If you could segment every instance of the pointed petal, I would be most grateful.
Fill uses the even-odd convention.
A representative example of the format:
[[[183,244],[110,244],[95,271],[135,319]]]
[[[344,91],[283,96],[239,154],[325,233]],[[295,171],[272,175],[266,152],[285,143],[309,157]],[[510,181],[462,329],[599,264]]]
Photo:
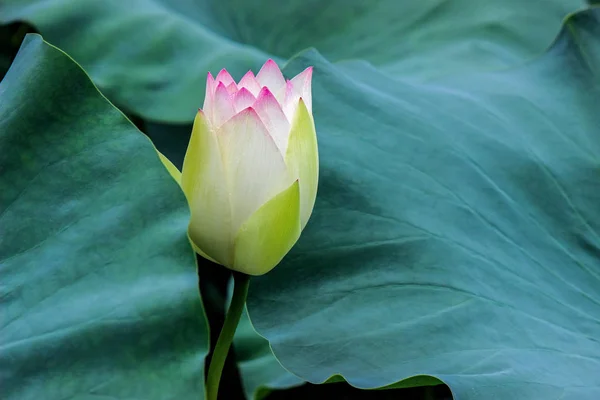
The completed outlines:
[[[233,101],[235,112],[238,113],[244,109],[250,107],[255,103],[256,99],[246,88],[241,88],[234,97]]]
[[[282,107],[286,116],[291,120],[295,114],[299,99],[302,97],[304,101],[309,113],[312,114],[312,95],[311,91],[312,67],[309,67],[299,74],[290,81],[287,82],[285,97],[282,103]]]
[[[215,128],[221,125],[233,116],[235,112],[232,99],[225,86],[221,81],[217,86],[215,93],[212,108],[213,106],[211,121]]]
[[[312,79],[313,67],[308,67],[302,72],[294,77],[291,81],[293,88],[294,93],[298,95],[298,98],[302,97],[309,112],[312,114],[312,102],[311,83]]]
[[[203,109],[206,115],[212,116],[213,111],[214,93],[216,88],[216,84],[212,74],[208,71],[207,78],[205,96],[203,107]]]
[[[283,158],[276,145],[261,121],[255,110],[248,108],[233,117],[222,126],[217,134],[229,190],[232,210],[232,224],[233,232],[237,231],[247,218],[271,198],[288,186],[291,182]]]
[[[252,71],[248,71],[242,78],[238,84],[238,88],[246,88],[252,95],[256,97],[260,91],[261,87],[254,75]]]
[[[251,275],[261,275],[266,273],[276,266],[290,250],[299,238],[301,230],[299,214],[300,208],[299,200],[300,192],[299,184],[297,180],[292,185],[272,198],[254,213],[250,217],[241,227],[236,236],[234,247],[234,264],[233,269]]]
[[[196,116],[190,140],[184,161],[181,179],[181,186],[187,198],[191,213],[191,218],[188,232],[191,242],[204,253],[221,264],[227,266],[232,266],[233,245],[231,225],[231,210],[227,186],[224,184],[225,174],[216,137],[204,113],[200,111]]]
[[[263,87],[253,107],[256,111],[272,137],[280,151],[284,156],[287,146],[290,124],[282,110],[280,105],[267,87]]]
[[[285,87],[285,80],[279,68],[275,62],[270,58],[263,66],[259,72],[256,77],[261,87],[267,86],[272,93],[278,93],[281,88]]]
[[[156,150],[159,156],[159,158],[173,179],[180,185],[181,185],[181,173],[167,157],[163,155],[160,151]]]
[[[232,83],[235,83],[235,81],[226,69],[222,69],[218,74],[215,80],[217,84],[221,81],[226,87]]]
[[[309,112],[302,98],[300,98],[291,129],[288,146],[285,159],[290,175],[294,178],[299,179],[300,189],[300,205],[301,225],[303,230],[312,212],[315,202],[318,184],[319,166],[317,140],[316,133],[312,116]]]

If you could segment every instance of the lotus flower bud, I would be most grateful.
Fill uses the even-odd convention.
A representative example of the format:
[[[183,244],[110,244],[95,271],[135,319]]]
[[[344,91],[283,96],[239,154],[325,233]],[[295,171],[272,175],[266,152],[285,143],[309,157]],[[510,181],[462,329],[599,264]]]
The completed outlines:
[[[274,61],[268,60],[256,76],[250,71],[237,83],[224,68],[215,78],[208,73],[204,105],[195,118],[192,134],[185,157],[180,182],[190,207],[191,217],[188,233],[195,250],[203,256],[231,269],[252,275],[264,274],[276,266],[297,241],[311,214],[316,196],[318,180],[318,155],[317,142],[311,108],[311,88],[312,66],[287,82]]]

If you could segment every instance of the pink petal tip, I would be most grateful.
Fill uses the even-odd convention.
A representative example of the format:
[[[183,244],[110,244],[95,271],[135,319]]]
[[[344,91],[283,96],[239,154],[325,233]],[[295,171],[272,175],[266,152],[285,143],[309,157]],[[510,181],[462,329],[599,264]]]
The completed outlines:
[[[241,78],[240,82],[245,81],[243,80],[248,79],[255,78],[255,77],[254,73],[250,70]]]
[[[216,90],[222,90],[227,91],[227,89],[224,83],[222,82],[218,82],[217,87],[216,85]]]
[[[268,87],[264,86],[265,87],[262,87],[257,97],[257,100],[259,100],[265,97],[274,97],[273,93],[270,91]]]
[[[277,64],[273,59],[269,58],[264,64],[265,65],[269,65],[270,67],[274,66],[278,68],[279,68]]]
[[[224,67],[217,75],[216,80],[216,81],[223,82],[226,86],[231,84],[235,82],[234,80],[229,73]]]

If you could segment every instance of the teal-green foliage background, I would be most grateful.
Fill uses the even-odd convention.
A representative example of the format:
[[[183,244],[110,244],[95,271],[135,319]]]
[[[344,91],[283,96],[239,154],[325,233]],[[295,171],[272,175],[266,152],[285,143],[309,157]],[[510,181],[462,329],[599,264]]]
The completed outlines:
[[[184,235],[189,214],[184,197],[161,165],[152,143],[180,167],[196,109],[203,103],[205,73],[226,67],[236,78],[274,57],[288,79],[310,65],[314,66],[313,104],[321,161],[319,193],[314,213],[298,244],[274,271],[251,281],[248,303],[226,371],[223,398],[431,398],[525,400],[600,399],[600,9],[581,0],[490,1],[448,0],[371,1],[109,0],[0,0],[0,71],[10,70],[0,84],[0,263],[2,311],[0,369],[3,391],[8,399],[202,399],[203,369],[227,302],[227,271],[202,259],[196,261]]]

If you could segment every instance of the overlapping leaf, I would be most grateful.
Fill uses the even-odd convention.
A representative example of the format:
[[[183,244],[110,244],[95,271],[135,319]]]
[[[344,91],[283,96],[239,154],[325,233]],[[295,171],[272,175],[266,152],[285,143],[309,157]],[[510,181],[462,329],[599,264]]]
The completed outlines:
[[[366,62],[330,63],[312,50],[292,60],[284,72],[291,76],[307,65],[315,65],[314,106],[321,156],[321,178],[316,209],[297,246],[274,272],[254,280],[250,290],[249,312],[256,329],[268,339],[276,355],[286,369],[311,382],[322,382],[339,373],[351,384],[363,388],[377,388],[420,373],[439,377],[451,387],[456,399],[600,399],[600,158],[600,9],[593,9],[570,17],[557,41],[543,56],[519,68],[426,84],[411,84],[394,81]]]
[[[189,214],[184,196],[163,167],[151,142],[98,92],[84,72],[65,54],[34,35],[27,38],[7,75],[0,85],[0,262],[2,314],[0,350],[0,370],[3,398],[19,400],[36,399],[98,398],[141,399],[200,399],[203,394],[203,372],[208,336],[198,289],[195,258],[185,235]]]
[[[285,370],[274,357],[270,348],[268,341],[257,335],[246,313],[244,313],[236,334],[234,342],[238,364],[244,388],[248,399],[264,399],[272,390],[283,389],[287,389],[301,385],[304,381]]]

